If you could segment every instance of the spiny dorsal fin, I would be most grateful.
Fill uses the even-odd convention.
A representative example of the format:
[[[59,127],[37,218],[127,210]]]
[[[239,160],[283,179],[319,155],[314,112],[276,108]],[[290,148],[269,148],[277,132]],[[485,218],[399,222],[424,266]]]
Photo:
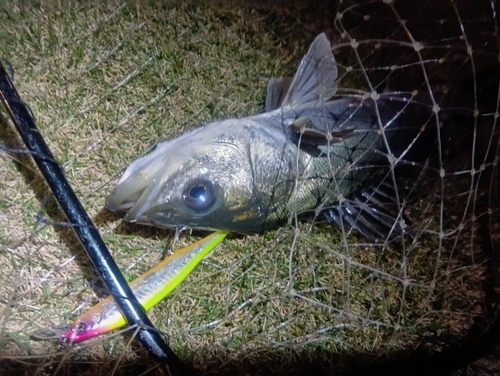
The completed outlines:
[[[282,77],[278,78],[270,78],[267,88],[266,105],[265,109],[267,113],[280,107],[289,89],[293,79],[290,77]]]
[[[320,33],[316,38],[311,45],[307,54],[303,58],[295,75],[281,106],[289,106],[293,107],[301,105],[321,105],[332,97],[336,93],[337,87],[336,83],[337,73],[337,66],[331,49],[331,45],[324,33]]]

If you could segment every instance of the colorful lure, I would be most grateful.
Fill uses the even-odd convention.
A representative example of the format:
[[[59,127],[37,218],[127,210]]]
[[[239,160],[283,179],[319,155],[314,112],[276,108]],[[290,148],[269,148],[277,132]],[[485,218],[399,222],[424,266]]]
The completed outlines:
[[[228,232],[215,232],[210,235],[191,245],[179,250],[152,269],[132,282],[130,286],[143,307],[148,310],[162,300],[181,282],[187,277],[190,273],[213,248],[225,238]],[[77,319],[66,332],[61,335],[61,343],[75,343],[90,339],[126,325],[126,321],[117,306],[112,296],[108,296]]]

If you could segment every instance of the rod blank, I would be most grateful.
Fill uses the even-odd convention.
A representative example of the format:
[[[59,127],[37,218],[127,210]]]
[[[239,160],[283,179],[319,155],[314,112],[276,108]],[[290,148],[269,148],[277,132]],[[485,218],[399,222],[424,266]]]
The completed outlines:
[[[117,304],[129,324],[139,324],[141,328],[138,333],[138,338],[153,357],[169,365],[173,371],[177,371],[183,374],[195,374],[193,370],[183,363],[165,342],[148,317],[143,307],[139,303],[103,241],[98,230],[94,225],[65,177],[64,171],[61,165],[56,162],[42,135],[37,128],[31,113],[20,97],[2,63],[0,61],[0,98],[17,130],[50,188],[88,255]]]

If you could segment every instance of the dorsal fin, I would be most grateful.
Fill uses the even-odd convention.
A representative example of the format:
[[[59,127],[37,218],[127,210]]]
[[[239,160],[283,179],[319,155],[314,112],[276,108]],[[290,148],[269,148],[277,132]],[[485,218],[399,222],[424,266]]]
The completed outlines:
[[[309,105],[320,104],[330,99],[336,93],[337,87],[336,83],[337,73],[337,66],[331,49],[331,45],[324,33],[320,33],[316,38],[311,45],[308,52],[303,58],[295,75],[281,106],[290,106],[292,107],[309,104]]]
[[[282,77],[278,78],[271,78],[268,83],[267,89],[266,104],[265,108],[266,112],[270,112],[278,108],[282,105],[284,99],[289,89],[293,79],[290,77]]]

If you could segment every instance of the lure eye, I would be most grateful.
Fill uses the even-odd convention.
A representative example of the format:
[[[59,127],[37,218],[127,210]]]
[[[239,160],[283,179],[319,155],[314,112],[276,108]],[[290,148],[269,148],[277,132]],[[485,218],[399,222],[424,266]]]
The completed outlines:
[[[215,203],[217,198],[213,184],[211,182],[204,180],[196,181],[190,184],[184,191],[182,196],[183,200],[188,208],[192,210],[198,214],[205,214],[208,210],[212,208]]]
[[[79,325],[78,323],[77,329],[77,333],[81,333],[87,331],[87,329],[88,329],[86,324],[84,323],[80,323]]]

